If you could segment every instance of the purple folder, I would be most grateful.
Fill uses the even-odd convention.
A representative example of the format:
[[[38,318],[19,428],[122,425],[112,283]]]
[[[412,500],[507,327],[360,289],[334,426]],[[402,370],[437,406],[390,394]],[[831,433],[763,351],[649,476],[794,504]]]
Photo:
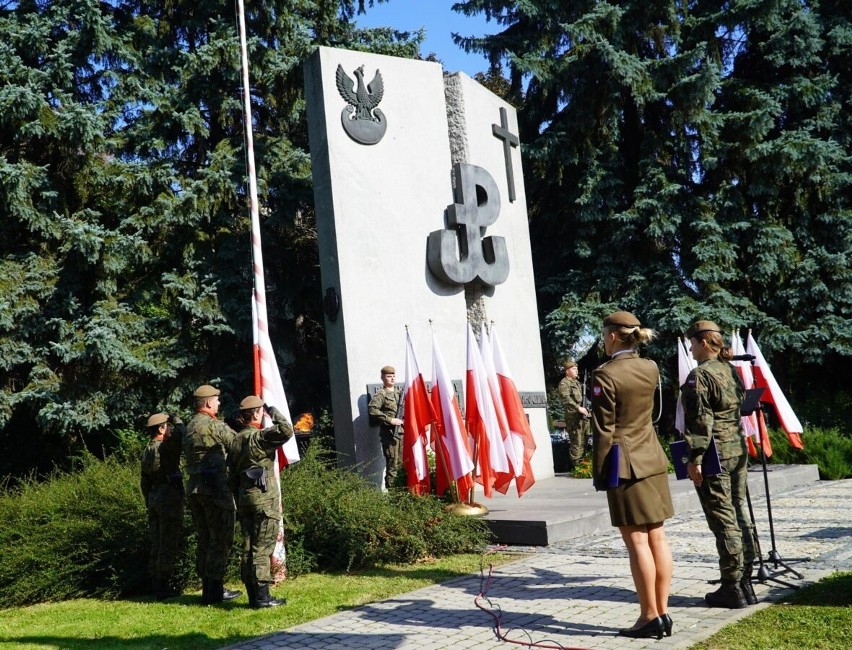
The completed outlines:
[[[687,468],[689,451],[689,447],[686,441],[681,440],[670,443],[670,447],[676,478],[680,480],[688,478]],[[702,464],[702,474],[705,476],[713,476],[721,473],[722,471],[720,459],[715,442],[715,438],[711,438],[708,448],[703,457]]]

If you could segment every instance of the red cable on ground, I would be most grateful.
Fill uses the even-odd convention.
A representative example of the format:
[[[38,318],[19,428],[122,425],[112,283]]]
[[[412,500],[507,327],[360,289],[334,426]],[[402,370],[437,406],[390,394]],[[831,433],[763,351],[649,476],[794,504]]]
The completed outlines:
[[[502,613],[497,606],[498,613],[495,613],[493,605],[486,595],[493,581],[493,564],[489,564],[489,570],[487,579],[483,579],[482,574],[483,570],[482,563],[480,567],[481,581],[481,585],[480,592],[474,600],[475,607],[488,614],[493,618],[495,634],[501,641],[532,648],[542,648],[554,650],[589,650],[585,648],[562,645],[556,642],[551,643],[542,641],[543,642],[524,641],[508,639],[505,634],[501,629],[501,621]],[[483,555],[483,559],[489,554],[505,549],[507,546],[499,546],[486,551]],[[491,609],[485,607],[480,604],[481,598],[486,601]],[[525,634],[531,638],[530,634],[525,630],[520,630]]]

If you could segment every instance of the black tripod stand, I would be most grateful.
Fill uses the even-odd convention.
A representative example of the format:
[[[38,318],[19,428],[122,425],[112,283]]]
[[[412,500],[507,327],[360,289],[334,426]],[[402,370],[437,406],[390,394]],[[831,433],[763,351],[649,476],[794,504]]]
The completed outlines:
[[[761,464],[763,477],[771,545],[767,560],[763,559],[757,534],[754,513],[747,481],[746,484],[746,493],[749,511],[752,521],[752,530],[759,567],[756,578],[759,583],[770,581],[795,589],[800,587],[777,577],[789,573],[799,579],[803,579],[803,575],[795,570],[782,560],[777,550],[771,504],[766,456],[762,439],[759,448],[759,456]],[[756,412],[761,433],[765,428],[762,409],[763,405],[759,400],[764,388],[754,388],[747,391],[747,395],[741,410],[741,415],[746,416]],[[793,558],[787,562],[803,562],[810,558]]]

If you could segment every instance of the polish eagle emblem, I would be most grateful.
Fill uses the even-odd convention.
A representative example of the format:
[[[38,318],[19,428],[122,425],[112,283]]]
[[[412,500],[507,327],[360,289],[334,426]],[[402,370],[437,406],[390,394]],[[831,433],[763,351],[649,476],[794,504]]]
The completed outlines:
[[[341,113],[341,119],[344,129],[351,138],[362,144],[374,144],[380,141],[386,131],[387,123],[383,112],[377,108],[383,97],[384,89],[382,76],[378,68],[370,84],[365,84],[363,64],[354,70],[355,80],[346,73],[343,67],[339,64],[336,71],[336,84],[340,94],[347,104]]]

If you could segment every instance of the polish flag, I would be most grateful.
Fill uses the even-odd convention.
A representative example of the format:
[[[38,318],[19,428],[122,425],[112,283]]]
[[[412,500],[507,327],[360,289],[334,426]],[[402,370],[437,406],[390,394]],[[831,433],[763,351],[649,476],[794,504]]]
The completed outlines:
[[[444,364],[434,331],[432,335],[433,349],[433,379],[431,391],[431,399],[436,417],[436,431],[432,438],[436,448],[436,479],[438,496],[442,496],[452,480],[456,482],[457,492],[460,501],[467,502],[473,485],[472,472],[474,467],[468,434],[465,430],[457,398]]]
[[[683,386],[686,382],[688,375],[697,365],[689,350],[689,342],[684,338],[678,338],[677,342],[678,354],[678,368],[679,386]],[[682,392],[679,391],[676,405],[675,424],[675,429],[682,433],[686,432],[684,407],[682,401]]]
[[[494,350],[491,338],[484,323],[481,324],[480,349],[500,429],[503,447],[509,464],[510,475],[507,483],[497,482],[494,487],[500,492],[505,494],[512,479],[523,474],[524,445],[522,437],[513,435],[509,426],[508,419],[505,409],[497,373],[494,364]]]
[[[436,419],[433,407],[429,399],[425,382],[420,371],[409,332],[406,329],[406,354],[403,428],[403,463],[406,470],[409,491],[413,494],[421,495],[431,493],[428,462],[426,452],[430,425]]]
[[[490,498],[493,494],[492,489],[497,482],[507,486],[512,477],[509,472],[509,467],[500,430],[500,426],[493,400],[480,350],[475,340],[471,325],[467,324],[467,334],[466,412],[465,416],[467,428],[475,443],[477,470],[476,480],[482,484],[484,495]]]
[[[755,380],[755,386],[767,388],[762,396],[762,400],[773,405],[782,427],[785,431],[792,446],[799,449],[804,449],[800,436],[803,431],[802,426],[776,381],[769,365],[764,358],[750,331],[747,338],[747,353],[756,357],[754,366]]]
[[[743,416],[741,420],[745,435],[749,455],[757,458],[757,450],[754,443],[755,438],[760,441],[767,457],[772,455],[771,442],[768,437],[761,437],[761,431],[765,432],[765,427],[761,428],[759,421],[759,414],[756,412],[749,415]],[[735,367],[746,389],[754,388],[755,384],[751,365],[749,361],[736,360],[731,362]],[[733,356],[741,356],[745,354],[745,348],[738,332],[734,331],[731,337],[731,348]]]
[[[501,347],[495,328],[491,328],[491,339],[494,355],[493,359],[505,411],[512,436],[520,440],[523,449],[522,472],[515,477],[516,488],[520,498],[535,482],[531,464],[531,459],[536,449],[536,445],[519,395]]]

